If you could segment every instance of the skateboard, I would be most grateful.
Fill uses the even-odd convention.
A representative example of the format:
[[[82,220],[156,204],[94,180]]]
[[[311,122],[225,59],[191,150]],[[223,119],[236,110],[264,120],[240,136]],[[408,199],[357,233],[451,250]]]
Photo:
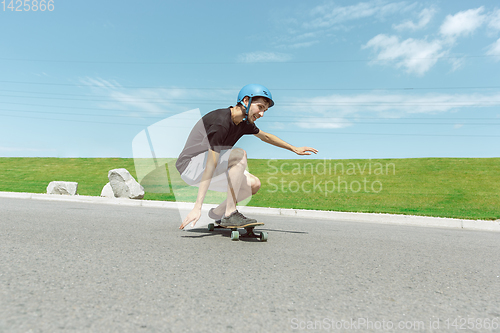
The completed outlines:
[[[264,225],[264,223],[258,223],[260,222],[253,223],[239,227],[224,227],[217,223],[218,221],[215,223],[208,223],[208,231],[214,231],[215,228],[231,229],[231,241],[237,241],[241,238],[247,238],[245,237],[254,238],[258,238],[261,242],[266,242],[268,237],[268,233],[263,231],[255,234],[254,229],[255,227]],[[240,236],[238,228],[243,228],[247,231]]]

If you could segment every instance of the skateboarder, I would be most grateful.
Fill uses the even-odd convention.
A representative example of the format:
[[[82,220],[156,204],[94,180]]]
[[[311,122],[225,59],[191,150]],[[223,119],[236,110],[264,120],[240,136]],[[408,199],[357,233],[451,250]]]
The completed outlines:
[[[258,178],[246,171],[247,161],[246,152],[241,148],[232,148],[243,135],[252,134],[267,143],[292,151],[299,155],[308,155],[319,152],[311,147],[296,147],[284,141],[272,134],[266,133],[257,128],[255,123],[274,103],[271,93],[266,87],[258,84],[250,84],[243,87],[238,95],[236,106],[213,111],[205,115],[193,128],[177,161],[176,166],[183,180],[189,185],[199,187],[198,194],[194,207],[181,224],[180,230],[190,223],[194,226],[201,216],[201,209],[207,190],[213,190],[227,193],[227,199],[218,206],[209,211],[209,217],[215,220],[220,220],[221,226],[243,226],[257,221],[246,217],[237,211],[236,204],[254,194],[260,189],[260,182]]]

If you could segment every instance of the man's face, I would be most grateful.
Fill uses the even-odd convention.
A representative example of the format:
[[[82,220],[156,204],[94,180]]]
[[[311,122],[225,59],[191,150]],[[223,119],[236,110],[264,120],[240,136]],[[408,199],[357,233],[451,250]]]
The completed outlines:
[[[269,102],[266,98],[260,97],[256,97],[252,99],[252,103],[248,114],[248,119],[250,123],[253,123],[258,119],[264,116],[264,112],[268,110],[269,106]],[[248,103],[248,101],[245,102]]]

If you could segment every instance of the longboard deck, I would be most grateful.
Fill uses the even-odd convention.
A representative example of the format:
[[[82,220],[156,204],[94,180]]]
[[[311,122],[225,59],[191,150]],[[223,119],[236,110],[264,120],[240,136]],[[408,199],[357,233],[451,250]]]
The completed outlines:
[[[261,226],[265,223],[257,222],[255,223],[250,223],[246,225],[242,226],[221,226],[215,223],[210,223],[207,230],[212,231],[216,228],[221,228],[233,230],[231,232],[231,240],[239,240],[240,234],[237,228],[244,228],[247,232],[240,237],[258,238],[263,242],[267,241],[268,236],[267,232],[254,233],[254,228],[257,226]]]
[[[260,222],[254,222],[256,223],[251,223],[241,226],[223,226],[219,224],[216,224],[216,226],[223,228],[230,229],[247,228],[259,226],[261,226],[265,224]]]

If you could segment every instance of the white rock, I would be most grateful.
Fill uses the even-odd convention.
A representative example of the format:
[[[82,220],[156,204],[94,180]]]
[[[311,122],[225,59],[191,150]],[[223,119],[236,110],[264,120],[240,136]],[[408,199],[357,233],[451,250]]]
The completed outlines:
[[[47,188],[47,194],[72,195],[76,195],[78,186],[78,182],[53,181],[51,182],[50,182]]]
[[[101,198],[102,197],[114,198],[115,197],[113,191],[113,190],[109,182],[103,187],[101,194]]]
[[[118,198],[143,199],[144,195],[144,189],[130,174],[125,168],[121,168],[119,169],[113,169],[108,172],[108,178],[115,197]]]

